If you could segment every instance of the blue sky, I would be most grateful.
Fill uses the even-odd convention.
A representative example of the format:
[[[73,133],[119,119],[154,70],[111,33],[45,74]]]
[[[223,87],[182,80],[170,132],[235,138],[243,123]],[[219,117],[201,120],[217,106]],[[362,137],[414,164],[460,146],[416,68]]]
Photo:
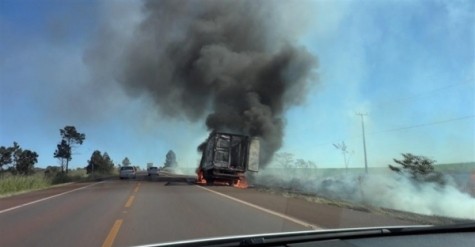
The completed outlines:
[[[344,141],[352,152],[350,167],[361,167],[363,163],[361,124],[357,112],[367,113],[365,120],[369,166],[384,166],[404,151],[430,157],[441,163],[475,161],[475,29],[475,5],[473,1],[317,1],[312,7],[308,29],[298,41],[319,58],[318,80],[310,90],[303,104],[292,108],[287,112],[284,145],[280,151],[293,153],[295,157],[313,161],[320,167],[342,167],[342,155],[331,145]],[[126,156],[135,164],[143,166],[148,162],[163,163],[166,152],[173,148],[181,165],[195,166],[199,157],[195,147],[208,135],[203,122],[190,123],[186,121],[163,119],[147,97],[129,98],[120,87],[101,87],[111,82],[105,81],[98,86],[89,83],[91,75],[83,60],[84,52],[112,11],[124,17],[112,23],[126,30],[140,19],[140,2],[114,1],[66,1],[0,0],[0,145],[9,145],[16,140],[22,147],[39,152],[39,166],[58,165],[52,155],[59,140],[59,129],[67,125],[75,125],[79,131],[86,133],[86,142],[76,150],[71,163],[72,167],[84,166],[94,150],[107,151],[115,162],[119,162]]]

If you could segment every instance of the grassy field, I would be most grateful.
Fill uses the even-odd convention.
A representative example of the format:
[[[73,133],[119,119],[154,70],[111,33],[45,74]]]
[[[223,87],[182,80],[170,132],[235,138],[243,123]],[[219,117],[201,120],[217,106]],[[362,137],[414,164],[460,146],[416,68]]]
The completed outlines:
[[[40,189],[48,187],[52,185],[51,180],[46,178],[45,178],[43,174],[36,174],[28,176],[22,176],[18,175],[14,176],[9,174],[3,174],[3,176],[0,180],[0,196],[8,195],[11,194],[23,191],[28,191]]]
[[[86,173],[85,169],[70,170],[67,177],[45,177],[43,172],[37,172],[36,174],[28,176],[14,176],[8,173],[0,175],[0,196],[6,196],[17,193],[41,189],[49,187],[56,184],[81,181],[87,181],[92,179]],[[336,168],[295,168],[291,169],[275,168],[269,168],[263,173],[275,173],[275,175],[280,174],[299,176],[299,175],[312,176],[318,176],[322,177],[331,176],[348,173],[353,174],[364,174],[364,168],[349,168],[348,170]],[[469,173],[475,171],[475,162],[467,162],[465,163],[439,164],[435,165],[436,170],[444,173],[463,172]],[[370,167],[368,173],[386,173],[391,171],[386,167]],[[180,168],[181,173],[193,175],[196,168]],[[114,169],[112,175],[117,175],[118,173],[117,169]],[[96,174],[95,179],[102,177],[105,175]]]
[[[270,166],[261,170],[262,173],[272,173],[285,175],[292,174],[305,174],[309,175],[330,176],[345,174],[345,173],[352,174],[364,174],[365,172],[364,167],[359,168],[351,167],[347,170],[343,168],[284,168],[274,167]],[[439,164],[435,164],[435,170],[444,173],[463,172],[467,172],[469,173],[475,171],[475,162],[466,162],[464,163],[457,163]],[[370,166],[368,169],[368,173],[373,174],[383,174],[393,172],[386,166],[382,166],[374,167]],[[191,175],[195,175],[195,171],[196,167],[178,167],[176,172]]]
[[[471,172],[475,171],[475,162],[467,162],[463,163],[459,163],[443,164],[436,164],[435,167],[436,170],[442,172]]]
[[[73,182],[90,181],[99,179],[111,175],[96,174],[94,178],[93,178],[87,174],[85,169],[77,169],[75,170],[70,170],[68,174],[54,174],[50,176],[45,176],[43,172],[39,171],[32,175],[26,176],[18,175],[14,175],[7,173],[0,174],[0,197],[3,197],[15,194],[31,191],[47,188],[59,184]],[[112,175],[117,173],[115,170]]]

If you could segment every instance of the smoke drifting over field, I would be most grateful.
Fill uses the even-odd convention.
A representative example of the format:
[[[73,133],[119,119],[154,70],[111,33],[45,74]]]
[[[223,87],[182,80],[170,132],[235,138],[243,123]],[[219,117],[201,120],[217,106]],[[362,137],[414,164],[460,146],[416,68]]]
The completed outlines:
[[[325,169],[287,169],[271,168],[261,172],[256,178],[256,183],[270,188],[288,190],[336,200],[346,201],[360,205],[365,205],[399,210],[427,215],[434,215],[466,219],[475,219],[475,198],[457,188],[453,181],[444,186],[433,183],[416,182],[407,176],[391,172],[365,175],[361,174],[344,174],[344,172],[331,174],[325,174]]]
[[[261,137],[263,153],[262,163],[266,165],[274,152],[281,147],[284,127],[283,113],[290,106],[300,103],[305,96],[314,77],[317,61],[305,48],[296,45],[298,36],[304,24],[302,16],[301,1],[189,1],[172,0],[168,1],[146,1],[142,8],[143,19],[134,31],[134,35],[126,45],[115,73],[116,80],[120,83],[129,95],[136,96],[144,94],[152,97],[156,107],[163,116],[194,121],[205,121],[208,130],[227,131]],[[106,43],[114,42],[105,37],[101,42]],[[94,57],[94,52],[89,52],[89,58]],[[104,45],[95,45],[100,48]]]

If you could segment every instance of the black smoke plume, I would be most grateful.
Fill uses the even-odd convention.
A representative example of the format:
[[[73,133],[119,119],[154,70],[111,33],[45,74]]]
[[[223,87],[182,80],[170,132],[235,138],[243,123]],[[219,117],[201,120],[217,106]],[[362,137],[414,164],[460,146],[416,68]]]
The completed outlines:
[[[143,19],[134,31],[132,40],[125,45],[122,58],[116,70],[116,79],[131,96],[145,94],[152,97],[158,109],[163,116],[199,121],[206,118],[206,124],[209,130],[226,131],[260,137],[263,149],[262,164],[266,164],[282,144],[284,123],[283,114],[288,107],[301,102],[314,78],[317,61],[304,47],[296,45],[299,31],[303,24],[296,21],[299,14],[298,1],[199,1],[144,1],[143,11]]]

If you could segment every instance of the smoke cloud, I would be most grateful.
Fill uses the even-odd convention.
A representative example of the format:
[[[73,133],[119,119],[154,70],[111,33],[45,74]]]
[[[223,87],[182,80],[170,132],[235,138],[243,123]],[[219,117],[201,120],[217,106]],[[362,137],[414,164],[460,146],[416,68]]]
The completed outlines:
[[[284,123],[283,114],[290,106],[301,103],[315,78],[315,71],[318,61],[304,47],[297,45],[297,39],[304,26],[302,2],[285,1],[196,1],[164,0],[162,1],[145,1],[142,10],[143,18],[122,51],[114,72],[116,81],[121,84],[130,96],[146,95],[152,98],[162,116],[193,121],[205,121],[207,128],[211,131],[225,131],[261,137],[263,155],[261,162],[265,165],[282,144]],[[96,56],[102,56],[105,52],[94,52],[93,48],[88,54],[88,60],[104,59]],[[105,38],[99,42],[108,43],[115,42]],[[105,47],[99,43],[96,48]]]
[[[275,168],[271,165],[257,176],[255,183],[270,188],[287,190],[342,201],[350,202],[359,205],[366,205],[422,214],[450,217],[462,219],[475,219],[475,198],[459,188],[449,175],[445,175],[448,182],[444,187],[435,183],[413,181],[408,174],[397,174],[393,172],[377,173],[364,175],[360,174],[347,174],[343,172],[331,174],[325,174],[325,169],[287,169]]]

